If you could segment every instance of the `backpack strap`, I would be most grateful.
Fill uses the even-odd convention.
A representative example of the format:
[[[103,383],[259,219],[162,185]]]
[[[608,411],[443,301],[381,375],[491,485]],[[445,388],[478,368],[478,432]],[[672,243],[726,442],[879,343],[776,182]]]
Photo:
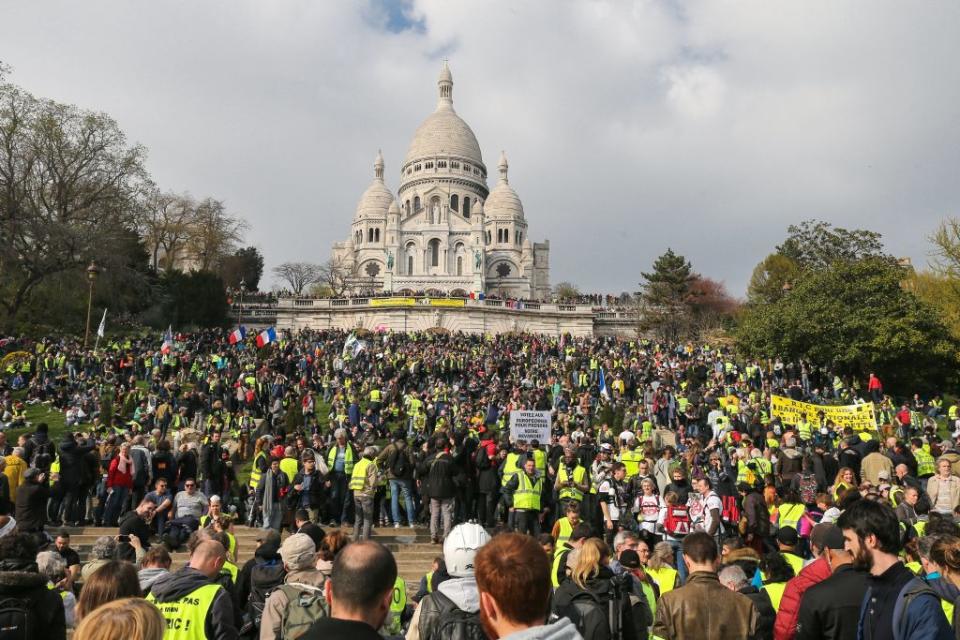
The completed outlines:
[[[939,606],[940,597],[928,584],[918,578],[914,577],[905,584],[898,595],[893,614],[893,632],[895,640],[904,640],[908,639],[908,608],[916,598],[925,595],[935,597]]]

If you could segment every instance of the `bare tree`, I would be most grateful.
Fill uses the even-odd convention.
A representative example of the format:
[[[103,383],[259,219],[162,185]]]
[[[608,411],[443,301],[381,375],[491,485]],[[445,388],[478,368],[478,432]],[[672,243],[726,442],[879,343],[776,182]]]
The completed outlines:
[[[194,222],[196,203],[188,194],[162,193],[153,188],[143,199],[143,214],[140,219],[140,230],[154,270],[168,270],[176,268],[184,254]]]
[[[58,274],[81,269],[92,259],[108,262],[113,248],[136,224],[140,211],[138,200],[145,177],[142,147],[129,145],[115,121],[104,114],[82,111],[75,107],[37,98],[11,84],[0,84],[0,275],[0,305],[6,313],[6,323],[12,327],[20,310],[37,286]]]
[[[572,300],[577,298],[580,296],[580,292],[576,285],[568,281],[564,281],[554,285],[554,296],[560,300]]]
[[[357,270],[355,265],[340,257],[333,257],[321,267],[321,272],[318,281],[329,288],[333,297],[343,297],[351,290],[353,282],[357,276]]]
[[[315,264],[303,262],[288,262],[280,265],[272,270],[274,275],[286,282],[295,295],[301,296],[305,288],[319,281],[322,275],[323,267]]]
[[[209,197],[196,204],[190,238],[188,242],[187,251],[190,257],[201,271],[210,271],[218,268],[223,259],[235,252],[248,226],[245,221],[227,215],[223,202]]]

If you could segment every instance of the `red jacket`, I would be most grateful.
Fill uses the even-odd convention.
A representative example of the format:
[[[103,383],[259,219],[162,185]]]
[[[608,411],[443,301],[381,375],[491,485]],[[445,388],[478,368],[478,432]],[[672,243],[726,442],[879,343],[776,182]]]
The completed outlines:
[[[124,487],[129,490],[133,490],[133,476],[129,471],[131,467],[128,464],[127,472],[120,472],[118,468],[119,462],[119,455],[111,461],[108,472],[107,482],[106,486],[109,488],[120,487]]]
[[[802,569],[799,574],[788,582],[783,594],[777,614],[774,629],[774,640],[791,640],[795,639],[800,604],[803,595],[807,589],[831,576],[831,569],[824,558],[820,558]]]

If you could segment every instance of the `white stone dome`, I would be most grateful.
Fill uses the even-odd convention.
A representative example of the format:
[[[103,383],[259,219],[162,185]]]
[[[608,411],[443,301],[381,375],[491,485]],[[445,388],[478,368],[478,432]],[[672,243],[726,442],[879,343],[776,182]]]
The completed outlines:
[[[384,164],[382,154],[379,151],[374,165],[375,171],[375,179],[362,195],[357,205],[355,217],[359,218],[372,216],[377,217],[384,217],[388,211],[395,198],[391,191],[386,187],[383,181],[383,174]]]
[[[524,214],[522,202],[514,190],[509,184],[507,173],[508,169],[508,164],[504,153],[502,152],[498,166],[500,177],[498,184],[492,189],[483,205],[483,209],[487,218],[523,218]]]
[[[482,154],[475,135],[467,123],[457,115],[454,109],[452,96],[453,78],[445,61],[438,80],[438,103],[435,111],[426,118],[416,130],[407,152],[403,166],[417,159],[448,155],[462,158],[482,166]]]

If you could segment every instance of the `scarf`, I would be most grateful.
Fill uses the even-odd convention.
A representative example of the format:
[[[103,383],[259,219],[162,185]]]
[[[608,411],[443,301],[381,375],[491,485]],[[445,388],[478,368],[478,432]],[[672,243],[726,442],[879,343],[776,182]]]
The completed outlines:
[[[268,470],[263,477],[264,487],[262,509],[263,514],[267,517],[272,513],[274,504],[273,496],[274,494],[274,475],[272,470]]]
[[[122,454],[118,454],[118,472],[126,474],[127,473],[133,477],[135,474],[135,464],[131,455],[125,458]]]

